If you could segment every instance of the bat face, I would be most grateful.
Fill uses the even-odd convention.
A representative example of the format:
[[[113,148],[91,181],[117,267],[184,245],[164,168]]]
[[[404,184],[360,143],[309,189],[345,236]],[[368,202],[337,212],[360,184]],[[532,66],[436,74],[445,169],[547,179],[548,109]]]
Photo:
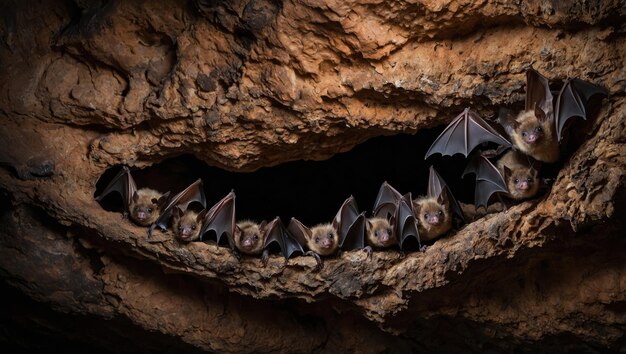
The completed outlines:
[[[155,190],[144,188],[136,191],[132,197],[129,207],[130,217],[133,221],[142,226],[148,226],[157,220],[160,210],[159,205],[159,200],[163,195]]]
[[[263,232],[258,224],[248,221],[237,223],[235,230],[235,246],[240,251],[247,254],[259,254],[262,250],[264,245]]]
[[[176,210],[179,212],[175,212],[173,218],[173,227],[175,236],[180,240],[186,242],[194,241],[199,239],[200,234],[201,225],[198,219],[198,213],[188,210],[184,213],[180,212],[180,208]]]
[[[443,234],[452,228],[452,224],[449,209],[449,205],[446,203],[441,203],[434,197],[418,199],[415,203],[415,210],[419,222],[420,236],[426,240],[435,238]]]
[[[556,132],[552,120],[546,119],[539,119],[534,111],[524,111],[517,117],[515,126],[511,134],[511,138],[515,147],[526,154],[540,161],[549,162],[555,162],[559,156],[559,145],[556,136]]]
[[[534,197],[537,193],[539,189],[538,179],[536,170],[532,168],[519,168],[514,170],[510,170],[510,174],[507,179],[507,185],[509,190],[509,194],[513,199],[520,200]]]
[[[393,231],[389,222],[386,218],[372,218],[367,221],[367,236],[369,244],[376,247],[384,248],[392,246],[397,244],[397,239],[393,233]]]
[[[319,254],[324,256],[333,254],[338,248],[338,244],[339,238],[337,232],[331,224],[325,224],[316,226],[311,229],[311,237],[308,241],[308,245],[311,250]]]

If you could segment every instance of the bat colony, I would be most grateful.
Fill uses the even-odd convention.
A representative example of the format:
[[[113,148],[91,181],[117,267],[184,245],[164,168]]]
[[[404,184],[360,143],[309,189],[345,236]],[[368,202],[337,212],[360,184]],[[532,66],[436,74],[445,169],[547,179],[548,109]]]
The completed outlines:
[[[294,255],[310,255],[316,258],[318,268],[322,267],[321,257],[332,256],[341,251],[366,250],[369,257],[373,249],[397,248],[403,252],[407,249],[424,249],[423,243],[437,239],[465,221],[462,210],[448,186],[431,165],[427,195],[413,199],[410,193],[403,195],[385,182],[381,186],[370,217],[359,211],[352,195],[342,205],[331,223],[317,225],[309,228],[293,217],[286,227],[278,216],[270,222],[257,223],[247,220],[237,222],[235,216],[235,193],[231,192],[216,204],[207,210],[202,180],[198,180],[174,196],[147,188],[138,189],[127,167],[123,168],[96,199],[100,200],[112,192],[118,192],[124,200],[124,218],[129,218],[138,225],[147,226],[149,239],[156,227],[165,230],[170,226],[175,237],[182,242],[213,240],[219,245],[228,244],[238,259],[240,254],[260,255],[264,266],[271,252],[279,252],[286,262]],[[540,163],[555,163],[559,158],[564,128],[570,117],[587,118],[587,101],[594,95],[608,96],[604,89],[576,78],[565,81],[555,100],[547,79],[534,70],[528,69],[525,109],[517,114],[502,109],[497,120],[510,139],[508,139],[474,112],[467,108],[448,125],[427,151],[425,159],[434,154],[449,155],[461,154],[471,158],[462,176],[471,173],[476,175],[475,207],[486,206],[494,195],[515,201],[533,198],[540,189]],[[477,147],[487,143],[498,144],[498,149],[472,152]],[[200,212],[188,207],[193,203],[203,208]]]

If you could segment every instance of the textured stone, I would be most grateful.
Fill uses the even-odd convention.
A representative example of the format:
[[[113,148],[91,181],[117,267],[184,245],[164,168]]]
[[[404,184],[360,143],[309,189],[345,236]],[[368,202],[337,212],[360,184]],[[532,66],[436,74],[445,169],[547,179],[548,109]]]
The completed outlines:
[[[625,350],[626,264],[623,260],[626,150],[625,9],[621,1],[338,1],[193,1],[189,3],[163,0],[37,4],[14,2],[4,6],[1,24],[0,149],[0,185],[5,193],[0,240],[0,270],[5,280],[31,297],[64,312],[126,318],[145,330],[162,332],[201,349],[221,352],[410,351],[471,348],[510,351],[512,347],[544,351],[571,346],[572,350]],[[605,86],[611,93],[590,126],[590,133],[570,154],[547,195],[474,221],[420,253],[375,252],[370,260],[361,252],[345,252],[316,273],[312,257],[293,258],[285,268],[277,256],[263,269],[260,260],[247,258],[239,263],[226,248],[207,243],[178,244],[169,234],[157,234],[159,242],[147,242],[145,229],[120,221],[119,214],[107,212],[93,199],[96,182],[109,167],[119,164],[143,167],[189,152],[210,165],[234,171],[250,171],[299,159],[320,160],[350,149],[373,136],[417,132],[447,122],[467,105],[491,119],[500,105],[519,107],[523,100],[525,71],[531,65],[557,83],[573,75]]]

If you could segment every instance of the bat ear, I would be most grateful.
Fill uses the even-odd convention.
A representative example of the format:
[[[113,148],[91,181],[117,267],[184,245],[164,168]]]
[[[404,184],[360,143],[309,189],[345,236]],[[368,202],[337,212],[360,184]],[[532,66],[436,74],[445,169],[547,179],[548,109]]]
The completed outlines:
[[[197,222],[201,222],[205,217],[208,211],[207,209],[203,209],[198,215],[196,219]],[[177,208],[175,209],[179,209],[179,210],[181,209]]]
[[[539,106],[537,102],[535,105],[534,113],[538,120],[544,122],[547,118],[546,114]]]
[[[173,216],[176,218],[181,218],[183,214],[182,210],[177,206],[175,206],[173,212]]]
[[[374,228],[373,227],[373,223],[368,219],[366,219],[367,228],[370,229]]]
[[[157,205],[158,205],[159,200],[156,198],[152,198],[151,200],[152,204]]]
[[[535,180],[537,178],[538,174],[538,170],[533,168],[530,169],[531,175]]]
[[[263,230],[266,228],[267,224],[268,223],[264,220],[260,223],[259,227],[262,231]]]
[[[437,197],[437,201],[440,205],[447,204],[448,204],[449,198],[448,199],[448,194],[445,188],[441,191],[441,192],[438,198]],[[414,203],[414,207],[415,209],[415,205]]]
[[[133,194],[132,198],[134,202],[137,202],[139,198],[139,196],[136,190]]]

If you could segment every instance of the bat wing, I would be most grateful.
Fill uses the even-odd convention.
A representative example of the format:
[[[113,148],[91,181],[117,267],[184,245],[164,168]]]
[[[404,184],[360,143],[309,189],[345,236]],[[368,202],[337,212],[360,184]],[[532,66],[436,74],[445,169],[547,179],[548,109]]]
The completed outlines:
[[[392,187],[385,181],[381,186],[375,202],[373,212],[374,216],[379,217],[383,217],[388,218],[390,216],[395,214],[397,202],[402,198],[401,194],[397,190]]]
[[[398,240],[400,249],[403,250],[407,240],[415,239],[421,250],[421,243],[418,230],[417,220],[414,214],[411,197],[410,193],[400,199],[397,206],[396,213],[391,221],[394,231]]]
[[[463,223],[465,220],[462,210],[458,202],[455,198],[450,189],[447,185],[443,179],[435,169],[431,166],[429,170],[429,174],[428,191],[427,193],[428,197],[440,198],[443,192],[445,198],[449,203],[452,213],[460,218]]]
[[[491,142],[505,146],[510,147],[511,143],[479,116],[467,107],[463,112],[456,117],[444,130],[433,143],[425,155],[425,159],[434,154],[438,153],[451,156],[460,153],[466,156],[478,145],[485,142]]]
[[[556,125],[558,140],[561,141],[562,137],[562,132],[567,121],[572,117],[580,117],[586,120],[587,112],[587,103],[592,96],[597,95],[602,95],[606,97],[608,93],[605,89],[580,79],[576,78],[567,81],[561,90],[558,96],[556,106]]]
[[[493,194],[499,192],[508,193],[508,191],[504,178],[496,167],[485,157],[481,155],[476,155],[470,162],[463,173],[463,176],[470,173],[474,173],[476,177],[475,196],[475,203],[476,207],[487,206],[490,198]]]
[[[352,195],[349,198],[345,200],[335,217],[332,224],[338,232],[340,238],[339,245],[342,250],[348,250],[361,249],[365,247],[365,218],[364,214],[358,212],[357,205]]]
[[[286,229],[280,218],[276,217],[274,220],[267,224],[265,231],[266,232],[264,249],[266,249],[274,244],[278,246],[282,255],[283,255],[287,261],[293,254],[305,254],[302,246]]]
[[[311,230],[295,218],[292,217],[288,226],[287,230],[299,244],[303,245],[307,245],[308,241],[311,237]]]
[[[204,192],[202,180],[198,179],[184,190],[177,194],[167,201],[166,206],[162,210],[159,217],[151,227],[152,230],[155,226],[159,226],[162,230],[166,229],[173,212],[174,207],[178,207],[184,213],[191,202],[199,202],[204,207],[206,207],[206,200]]]
[[[234,231],[236,223],[235,222],[235,193],[231,191],[228,195],[221,200],[208,210],[204,219],[202,228],[200,234],[201,240],[206,233],[214,232],[216,236],[216,241],[218,245],[221,244],[222,237],[226,235],[229,246],[234,249]]]
[[[549,83],[548,79],[531,68],[526,73],[526,77],[527,81],[526,86],[525,110],[533,110],[536,112],[539,108],[546,119],[553,119],[554,115],[553,108],[553,96],[549,87]]]
[[[124,204],[124,208],[125,212],[129,212],[129,208],[133,195],[137,192],[137,187],[128,167],[125,166],[124,165],[120,171],[111,181],[99,196],[95,198],[97,202],[100,201],[105,197],[112,192],[118,192],[121,196],[123,200]]]

